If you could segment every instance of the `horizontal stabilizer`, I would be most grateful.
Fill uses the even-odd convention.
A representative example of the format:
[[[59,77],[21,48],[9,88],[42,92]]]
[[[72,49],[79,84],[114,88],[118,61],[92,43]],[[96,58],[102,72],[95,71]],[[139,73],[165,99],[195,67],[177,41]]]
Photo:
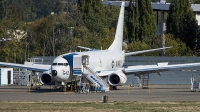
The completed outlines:
[[[83,49],[90,51],[93,51],[97,49],[85,47],[81,46],[77,46],[78,48]]]
[[[166,47],[153,49],[145,50],[132,52],[126,53],[125,52],[125,56],[127,56],[139,54],[149,52],[160,50],[169,49],[167,48],[172,48],[172,46],[170,47]]]

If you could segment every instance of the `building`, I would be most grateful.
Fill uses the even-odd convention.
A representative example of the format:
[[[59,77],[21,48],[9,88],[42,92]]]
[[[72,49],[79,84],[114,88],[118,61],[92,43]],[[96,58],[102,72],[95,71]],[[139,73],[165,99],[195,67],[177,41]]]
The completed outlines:
[[[13,84],[13,68],[0,68],[0,86],[5,86],[6,85]]]

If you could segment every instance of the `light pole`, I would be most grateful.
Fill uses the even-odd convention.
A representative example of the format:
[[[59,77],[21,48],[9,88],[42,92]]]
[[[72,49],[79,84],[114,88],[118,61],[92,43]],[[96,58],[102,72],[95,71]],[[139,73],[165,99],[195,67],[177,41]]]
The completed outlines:
[[[54,35],[54,16],[53,19],[53,23],[52,30],[53,28],[52,33],[52,45],[53,55],[55,58],[55,48]],[[51,15],[54,15],[54,12],[51,12]]]

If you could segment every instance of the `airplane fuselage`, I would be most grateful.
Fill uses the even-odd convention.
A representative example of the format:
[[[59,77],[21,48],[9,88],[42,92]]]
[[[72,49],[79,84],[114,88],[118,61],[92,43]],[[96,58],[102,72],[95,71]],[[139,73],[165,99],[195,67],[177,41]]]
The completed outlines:
[[[69,81],[71,80],[72,72],[72,63],[71,61],[73,57],[73,55],[88,55],[89,57],[89,61],[88,66],[95,71],[101,71],[110,69],[111,71],[112,69],[114,70],[122,67],[124,63],[125,56],[124,55],[124,51],[118,51],[98,50],[100,51],[95,51],[79,52],[69,53],[61,55],[54,59],[53,64],[51,67],[52,72],[52,76],[55,76],[56,79],[64,82]]]
[[[124,62],[124,51],[113,51],[104,50],[100,51],[93,51],[83,52],[79,52],[76,54],[83,55],[88,55],[89,57],[89,65],[87,65],[95,71],[100,70],[106,70],[110,69],[121,68],[123,66]]]

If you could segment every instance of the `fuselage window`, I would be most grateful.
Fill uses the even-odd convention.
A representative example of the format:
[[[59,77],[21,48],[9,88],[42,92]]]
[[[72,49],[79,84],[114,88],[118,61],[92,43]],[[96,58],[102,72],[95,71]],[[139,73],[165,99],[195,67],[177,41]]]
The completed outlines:
[[[57,65],[57,63],[53,63],[53,66]]]
[[[58,66],[63,66],[65,64],[63,63],[58,63]]]
[[[53,66],[68,66],[68,63],[53,63]]]

